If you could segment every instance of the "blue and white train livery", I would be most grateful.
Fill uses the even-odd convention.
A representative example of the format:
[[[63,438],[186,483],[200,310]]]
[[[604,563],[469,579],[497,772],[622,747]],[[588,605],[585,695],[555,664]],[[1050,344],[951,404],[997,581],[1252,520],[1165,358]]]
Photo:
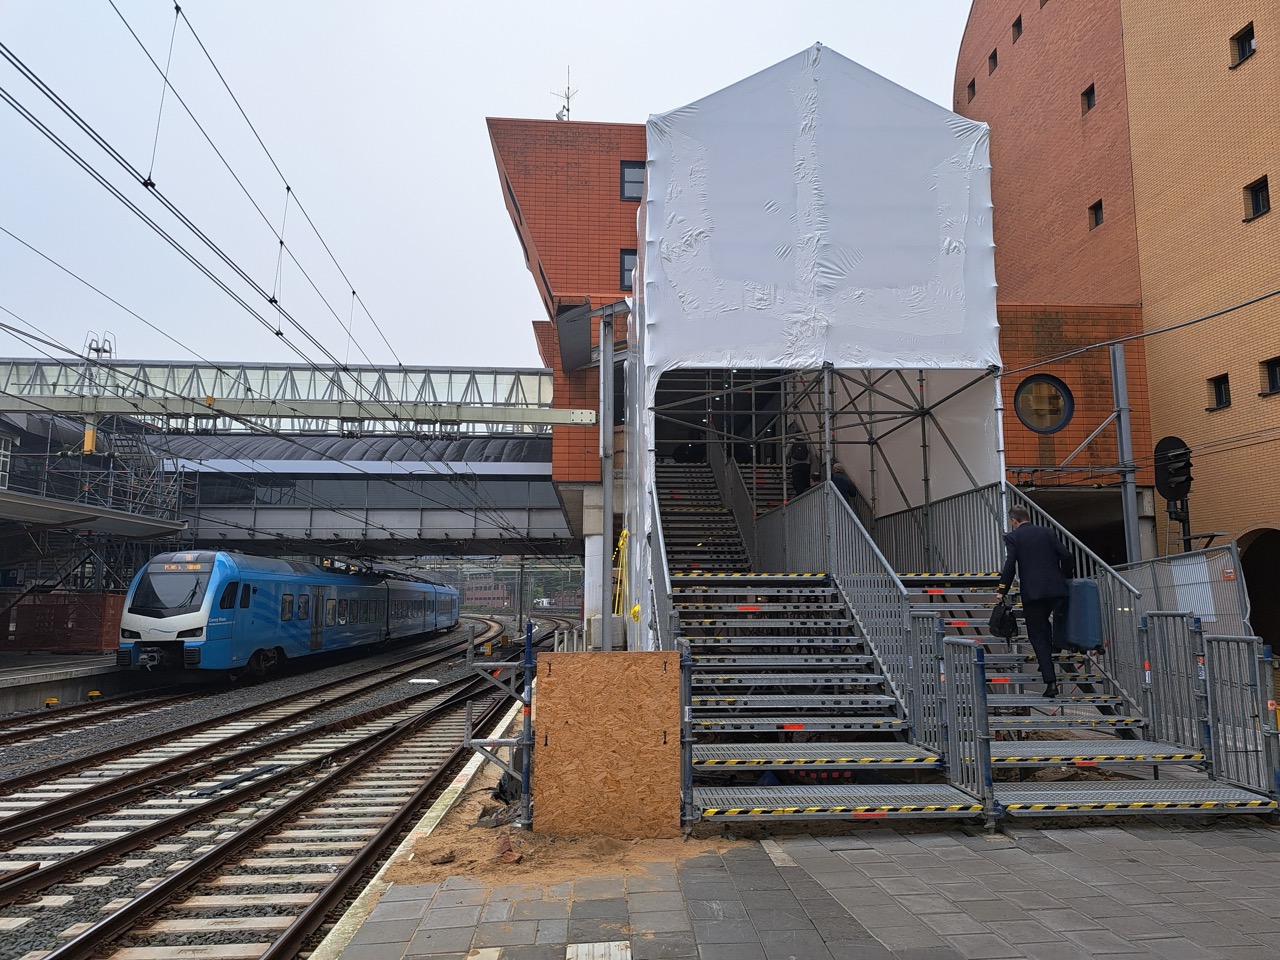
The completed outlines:
[[[129,589],[122,618],[117,664],[134,668],[167,668],[262,673],[289,659],[452,629],[459,621],[458,591],[445,585],[366,572],[350,572],[309,563],[218,551],[196,551],[159,554],[138,572]]]

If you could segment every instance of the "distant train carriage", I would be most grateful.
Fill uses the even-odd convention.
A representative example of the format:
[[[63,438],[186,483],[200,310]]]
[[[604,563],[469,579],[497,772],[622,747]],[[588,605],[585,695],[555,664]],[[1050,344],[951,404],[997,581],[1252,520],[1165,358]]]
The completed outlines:
[[[121,622],[118,664],[135,668],[172,668],[264,673],[284,660],[450,629],[458,624],[457,590],[427,581],[390,578],[376,573],[352,573],[308,563],[223,552],[199,551],[158,555],[138,572],[129,589]]]

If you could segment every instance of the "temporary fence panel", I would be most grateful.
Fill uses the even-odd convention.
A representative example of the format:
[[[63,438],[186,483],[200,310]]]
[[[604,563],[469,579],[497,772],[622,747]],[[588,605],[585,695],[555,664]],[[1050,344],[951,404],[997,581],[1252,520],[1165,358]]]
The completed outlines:
[[[1203,640],[1205,669],[1207,684],[1207,711],[1210,732],[1209,757],[1214,778],[1277,797],[1277,733],[1273,691],[1260,667],[1265,665],[1268,675],[1271,667],[1270,657],[1264,658],[1264,645],[1260,638],[1204,635]]]
[[[942,646],[943,674],[941,688],[945,719],[946,752],[945,757],[948,779],[951,784],[981,800],[988,811],[993,810],[994,794],[992,781],[984,657],[981,643],[956,637],[945,637]]]
[[[908,715],[912,723],[912,738],[915,743],[941,753],[945,748],[939,686],[941,665],[940,650],[943,629],[940,616],[933,613],[911,611],[910,654],[908,658]]]
[[[1177,745],[1192,750],[1203,750],[1207,748],[1205,663],[1203,648],[1192,616],[1187,612],[1153,611],[1144,615],[1141,620],[1145,667],[1143,685],[1145,692],[1143,707],[1152,739]]]
[[[1234,541],[1224,545],[1185,553],[1154,558],[1116,568],[1141,594],[1140,612],[1151,610],[1188,610],[1200,618],[1203,626],[1217,636],[1254,636],[1249,622],[1250,606],[1237,546]]]

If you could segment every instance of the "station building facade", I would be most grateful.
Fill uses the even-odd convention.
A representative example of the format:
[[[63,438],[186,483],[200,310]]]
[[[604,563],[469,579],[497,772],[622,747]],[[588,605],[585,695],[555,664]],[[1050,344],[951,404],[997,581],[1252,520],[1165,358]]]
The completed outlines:
[[[1136,459],[1149,468],[1155,438],[1178,436],[1192,449],[1194,483],[1189,497],[1192,531],[1238,540],[1251,593],[1254,629],[1268,637],[1280,629],[1280,603],[1268,588],[1280,567],[1280,478],[1276,471],[1280,424],[1280,301],[1276,281],[1280,250],[1280,220],[1270,211],[1269,180],[1280,168],[1280,9],[1259,0],[1070,0],[975,0],[958,55],[953,109],[991,126],[996,271],[1002,318],[1024,317],[1029,325],[1022,337],[1007,323],[1002,338],[1006,369],[1064,352],[1073,339],[1083,343],[1146,333],[1128,345],[1133,406],[1149,402],[1150,434],[1135,430]],[[1179,525],[1168,521],[1162,497],[1155,504],[1155,549],[1162,554],[1181,550]],[[1104,350],[1073,358],[1081,377],[1105,367]],[[1010,441],[1010,466],[1017,460],[1014,434]]]

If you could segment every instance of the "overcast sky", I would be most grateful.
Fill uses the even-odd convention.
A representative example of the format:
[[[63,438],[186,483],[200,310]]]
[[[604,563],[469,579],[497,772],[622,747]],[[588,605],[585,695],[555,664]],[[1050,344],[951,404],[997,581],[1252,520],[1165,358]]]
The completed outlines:
[[[570,70],[572,120],[638,123],[709,94],[819,42],[931,100],[949,107],[955,62],[969,0],[732,0],[447,3],[423,0],[183,0],[178,26],[169,0],[114,0],[121,14],[161,67],[171,58],[169,80],[224,158],[225,166],[172,93],[166,95],[156,138],[162,78],[108,0],[2,0],[0,42],[217,246],[320,344],[310,342],[85,133],[74,126],[12,63],[0,59],[0,88],[35,115],[263,317],[256,318],[170,246],[7,103],[0,103],[0,227],[114,298],[158,332],[0,231],[0,323],[22,327],[80,352],[89,339],[111,334],[119,358],[172,360],[328,362],[322,348],[342,362],[475,367],[541,367],[528,321],[546,316],[505,210],[485,125],[486,116],[553,119]],[[198,45],[198,35],[293,190],[295,203]],[[41,351],[0,328],[0,356],[39,356]],[[351,296],[353,286],[387,341]],[[276,234],[282,227],[288,251],[282,259]]]

